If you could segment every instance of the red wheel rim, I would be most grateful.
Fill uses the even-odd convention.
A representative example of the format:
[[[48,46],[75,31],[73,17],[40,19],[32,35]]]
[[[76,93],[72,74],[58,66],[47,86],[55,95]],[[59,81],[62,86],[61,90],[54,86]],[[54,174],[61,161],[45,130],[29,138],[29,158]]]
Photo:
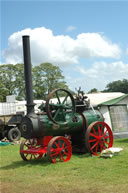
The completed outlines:
[[[20,146],[20,151],[31,150],[37,147],[37,143],[36,139],[27,139],[23,140]],[[39,159],[44,155],[40,154],[36,153],[37,154],[26,153],[20,152],[20,154],[23,160],[27,161],[35,159]]]
[[[104,150],[113,146],[113,134],[111,128],[104,122],[95,122],[91,124],[90,124],[87,130],[86,137],[86,141],[88,150],[93,154],[97,156],[98,154],[98,152],[102,152],[102,150]]]
[[[49,160],[54,163],[61,162],[65,162],[70,160],[72,153],[72,147],[69,140],[67,138],[63,137],[55,137],[51,139],[48,145],[47,154]]]

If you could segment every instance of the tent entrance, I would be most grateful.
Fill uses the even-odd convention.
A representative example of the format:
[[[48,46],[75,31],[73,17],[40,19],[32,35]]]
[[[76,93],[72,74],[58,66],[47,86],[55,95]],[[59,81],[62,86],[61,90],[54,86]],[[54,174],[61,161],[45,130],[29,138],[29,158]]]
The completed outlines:
[[[113,128],[114,132],[121,132],[128,131],[128,110],[127,105],[120,105],[116,106],[111,106],[109,107],[111,118]]]

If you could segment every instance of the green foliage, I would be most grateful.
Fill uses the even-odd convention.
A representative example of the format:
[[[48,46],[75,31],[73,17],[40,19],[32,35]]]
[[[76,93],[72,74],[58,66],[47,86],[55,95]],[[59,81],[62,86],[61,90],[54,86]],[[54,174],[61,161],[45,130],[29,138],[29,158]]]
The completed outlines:
[[[11,95],[16,94],[15,89],[15,80],[16,82],[15,75],[15,66],[11,64],[7,64],[9,65],[0,65],[0,99],[1,101],[5,101],[6,97],[6,95]]]
[[[128,79],[122,79],[124,80],[119,80],[111,82],[108,84],[107,83],[106,89],[102,92],[121,92],[127,94],[128,94]]]
[[[63,77],[62,72],[58,66],[55,66],[49,63],[43,63],[33,68],[33,82],[34,94],[34,98],[39,99],[46,99],[46,96],[53,90],[57,88],[63,88],[68,89],[68,85],[67,87],[65,80],[64,82],[64,75]]]
[[[68,85],[67,87],[65,80],[64,82],[64,77],[62,74],[62,72],[59,67],[53,65],[49,63],[43,63],[38,66],[32,68],[33,74],[33,87],[34,99],[46,99],[46,97],[53,89],[58,88],[63,88],[68,89]],[[25,90],[24,71],[24,65],[22,64],[18,64],[14,65],[12,64],[9,64],[5,65],[0,65],[0,101],[3,102],[6,100],[6,96],[9,95],[16,95],[17,100],[23,100],[25,97]]]
[[[9,64],[5,65],[0,65],[0,101],[3,102],[6,100],[6,96],[9,95],[16,95],[17,97],[17,99],[22,100],[24,97],[24,90],[25,92],[24,83],[24,68],[23,64],[18,64],[14,65],[12,64]]]
[[[91,93],[97,93],[99,91],[95,88],[91,89],[88,93],[88,94]]]
[[[8,95],[8,90],[6,89],[4,84],[1,80],[1,77],[0,80],[0,101],[3,102],[6,100],[6,96]]]
[[[15,67],[15,79],[16,79],[15,83],[15,87],[17,98],[17,100],[21,100],[24,99],[25,95],[25,87],[24,72],[24,65],[22,64],[16,64]]]

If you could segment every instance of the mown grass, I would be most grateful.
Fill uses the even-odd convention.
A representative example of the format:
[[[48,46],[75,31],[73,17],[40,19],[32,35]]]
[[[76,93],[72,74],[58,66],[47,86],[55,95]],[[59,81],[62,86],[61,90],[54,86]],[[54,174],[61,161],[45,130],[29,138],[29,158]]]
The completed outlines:
[[[19,154],[19,145],[12,145],[4,146],[0,147],[1,157],[0,161],[1,183],[1,193],[109,193],[128,193],[128,139],[119,139],[114,141],[114,147],[121,147],[124,149],[119,156],[115,156],[111,158],[106,158],[92,157],[88,154],[76,155],[72,155],[71,161],[64,163],[50,164],[46,158],[39,160],[34,160],[30,162],[26,162],[22,160]]]

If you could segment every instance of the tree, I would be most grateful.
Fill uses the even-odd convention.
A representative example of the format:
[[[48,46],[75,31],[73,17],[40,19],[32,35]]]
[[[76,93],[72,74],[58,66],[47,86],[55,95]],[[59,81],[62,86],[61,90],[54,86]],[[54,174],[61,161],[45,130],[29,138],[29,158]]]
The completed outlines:
[[[24,70],[24,64],[16,64],[15,67],[15,92],[17,97],[15,98],[18,100],[23,100],[25,97],[25,85]]]
[[[0,65],[0,97],[1,101],[5,101],[6,100],[6,96],[8,95],[12,95],[16,94],[15,91],[15,66],[11,64],[7,64],[9,65]]]
[[[24,65],[22,64],[17,64],[15,65],[11,64],[7,64],[5,65],[0,65],[0,101],[4,102],[5,100],[6,102],[6,96],[9,95],[16,95],[17,99],[20,100],[24,99],[25,94],[24,77]]]
[[[128,94],[128,79],[122,79],[124,80],[119,80],[111,82],[108,84],[107,83],[106,89],[102,92],[121,92],[127,94]]]
[[[46,95],[47,90],[44,83],[44,72],[42,68],[41,70],[41,66],[37,66],[32,69],[33,73],[32,80],[33,78],[33,90],[34,98],[39,99],[44,99],[45,97],[45,93]]]
[[[5,102],[6,100],[6,96],[8,95],[8,91],[5,87],[1,80],[0,81],[0,100],[1,102]]]
[[[99,91],[95,88],[91,89],[88,93],[88,94],[91,93],[97,93]]]
[[[65,80],[64,82],[64,75],[63,77],[62,72],[58,66],[55,66],[50,63],[43,63],[33,68],[33,82],[34,94],[34,98],[39,99],[46,99],[46,96],[53,90],[57,88],[61,88],[68,89],[68,85],[67,87]]]

